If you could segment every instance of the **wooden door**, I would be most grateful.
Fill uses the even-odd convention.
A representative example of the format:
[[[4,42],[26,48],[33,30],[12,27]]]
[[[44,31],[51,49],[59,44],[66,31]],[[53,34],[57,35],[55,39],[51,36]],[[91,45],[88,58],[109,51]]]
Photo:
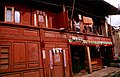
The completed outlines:
[[[52,50],[52,54],[51,54],[53,61],[53,65],[51,66],[51,70],[53,67],[53,72],[52,77],[64,77],[64,70],[65,72],[64,63],[63,54],[63,50],[60,50],[62,51],[55,49],[57,50]]]
[[[44,55],[43,58],[44,70],[45,68],[44,72],[45,70],[44,74],[45,72],[45,77],[64,77],[64,70],[65,72],[64,64],[63,51],[61,50],[62,51],[58,50],[60,51],[56,50],[57,49],[55,44],[51,44],[51,42],[48,46],[47,44],[44,52],[43,50],[44,53],[42,54]]]

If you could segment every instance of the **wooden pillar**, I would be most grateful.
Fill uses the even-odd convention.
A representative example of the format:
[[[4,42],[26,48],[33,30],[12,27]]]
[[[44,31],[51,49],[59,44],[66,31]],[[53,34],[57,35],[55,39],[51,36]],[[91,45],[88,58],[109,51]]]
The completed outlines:
[[[87,57],[88,69],[88,73],[92,73],[92,69],[91,62],[90,51],[89,46],[86,46],[86,51]]]

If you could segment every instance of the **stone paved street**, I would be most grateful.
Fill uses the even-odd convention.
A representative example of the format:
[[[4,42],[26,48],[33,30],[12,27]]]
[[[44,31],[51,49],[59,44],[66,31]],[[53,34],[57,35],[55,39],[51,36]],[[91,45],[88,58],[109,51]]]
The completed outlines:
[[[119,77],[120,77],[120,68],[114,67],[108,67],[101,70],[97,71],[96,71],[91,74],[83,75],[84,76],[80,76],[78,75],[73,77]],[[117,76],[113,76],[116,74],[117,74]],[[118,75],[119,73],[119,76]]]

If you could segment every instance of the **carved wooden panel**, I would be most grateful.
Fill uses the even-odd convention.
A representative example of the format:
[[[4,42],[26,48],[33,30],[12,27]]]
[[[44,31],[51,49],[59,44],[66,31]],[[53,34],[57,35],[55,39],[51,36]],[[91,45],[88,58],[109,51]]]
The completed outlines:
[[[40,34],[38,32],[40,31],[36,30],[26,30],[28,29],[24,30],[24,35],[27,36],[35,36],[33,37],[37,36],[36,37]]]
[[[21,77],[20,74],[16,74],[12,75],[2,76],[3,77]]]
[[[39,44],[37,43],[28,43],[28,47],[27,45],[28,49],[28,61],[31,62],[38,61],[39,59]]]
[[[56,38],[60,38],[58,39],[62,38],[66,39],[68,37],[64,34],[56,33]]]
[[[0,41],[0,46],[7,46],[11,45],[11,43],[7,41]]]
[[[22,12],[21,23],[23,24],[30,25],[30,19],[31,15],[30,17],[30,11],[28,10],[23,10]]]
[[[27,67],[25,65],[25,64],[17,64],[12,67],[15,69],[19,69]]]
[[[13,53],[14,63],[21,63],[25,62],[25,43],[14,43],[13,46],[13,50],[14,48]]]
[[[67,38],[66,34],[56,33],[56,40],[62,42],[67,42]]]
[[[67,36],[64,32],[63,34],[58,32],[49,31],[45,31],[44,35],[45,33],[44,38],[45,41],[47,41],[51,42],[49,41],[54,42],[58,42],[56,41],[63,42],[67,42]]]
[[[45,77],[44,74],[44,70],[42,69],[40,69],[40,77]]]
[[[29,67],[38,67],[39,66],[39,62],[35,62],[37,63],[29,63]]]
[[[46,41],[56,41],[56,37],[55,33],[51,33],[53,32],[49,33],[47,32],[46,31],[44,40]],[[53,40],[51,40],[51,39],[52,39]]]
[[[45,48],[51,48],[55,47],[55,43],[51,42],[46,42],[45,44]]]
[[[67,43],[56,43],[58,47],[65,48],[67,48],[67,46],[68,48]]]
[[[28,72],[24,73],[24,76],[22,77],[40,77],[40,72],[38,71],[34,71],[32,72]]]
[[[54,66],[54,73],[53,77],[64,77],[64,73],[63,66],[61,65],[59,66]],[[59,69],[59,70],[58,71],[58,69]]]
[[[50,33],[46,32],[45,35],[45,37],[50,37],[48,38],[52,37],[55,37],[55,33],[49,32]]]
[[[17,28],[11,28],[7,27],[9,28],[5,27],[3,28],[1,28],[1,32],[4,36],[4,34],[11,35],[18,35],[19,33],[19,29]]]

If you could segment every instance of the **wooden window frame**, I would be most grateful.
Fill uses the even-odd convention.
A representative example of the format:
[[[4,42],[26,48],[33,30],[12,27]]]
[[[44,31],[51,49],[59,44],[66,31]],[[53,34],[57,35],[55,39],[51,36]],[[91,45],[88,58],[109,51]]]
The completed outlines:
[[[17,23],[21,23],[21,14],[19,10],[17,10],[13,7],[9,6],[5,6],[5,13],[4,18],[5,16],[4,21],[7,22],[12,22]],[[6,18],[6,14],[7,16],[6,11],[7,13],[7,8],[11,8],[12,10],[12,20],[11,21],[7,21]],[[20,20],[19,22],[15,22],[15,11],[18,11],[20,14],[20,18],[19,16]]]
[[[5,22],[13,22],[14,20],[14,7],[6,6],[5,7]],[[7,8],[11,8],[12,10],[12,20],[11,21],[7,21],[6,19],[7,15],[6,17],[7,13],[6,15],[7,9]]]
[[[47,25],[46,22],[47,20],[47,24],[48,23],[46,14],[45,12],[38,10],[37,9],[34,13],[34,16],[36,13],[36,17],[34,17],[34,25],[40,27],[48,27],[48,24]],[[39,19],[40,16],[43,16],[43,20],[41,22]],[[44,23],[46,25],[43,26]],[[36,19],[36,23],[35,21]],[[41,23],[42,25],[40,25]]]

